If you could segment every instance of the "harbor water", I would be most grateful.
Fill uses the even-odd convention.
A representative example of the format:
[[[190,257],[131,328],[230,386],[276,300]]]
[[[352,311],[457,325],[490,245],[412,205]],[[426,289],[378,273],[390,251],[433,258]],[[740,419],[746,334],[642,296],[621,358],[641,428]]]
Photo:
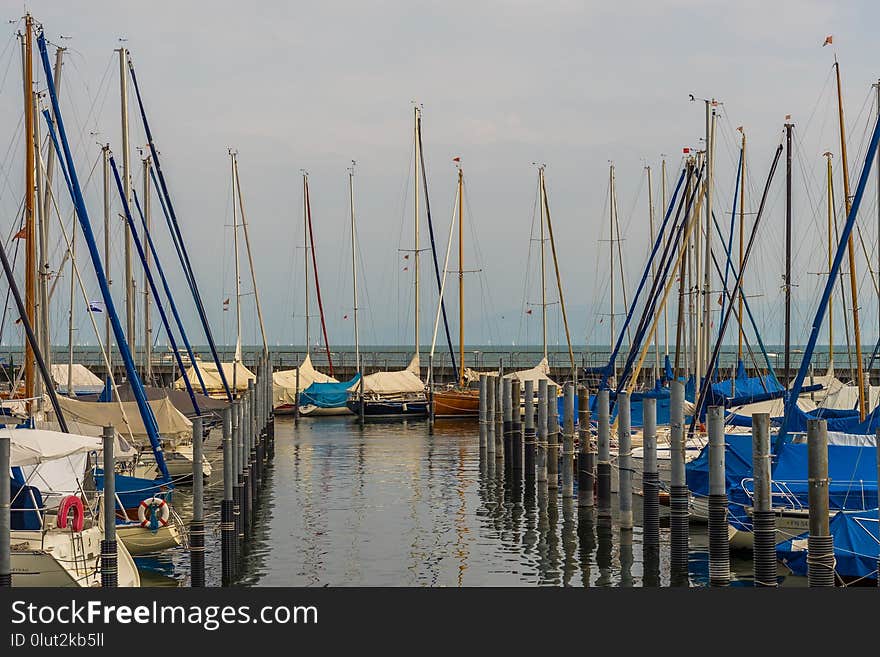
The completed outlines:
[[[275,457],[269,466],[262,499],[237,586],[670,586],[668,509],[661,510],[661,544],[659,555],[642,551],[641,498],[634,497],[635,529],[621,531],[614,516],[610,521],[597,518],[595,510],[577,507],[577,500],[547,492],[546,484],[516,480],[500,463],[480,455],[476,422],[438,420],[431,434],[427,421],[367,422],[362,431],[352,416],[302,418],[295,428],[292,417],[278,416],[275,427]],[[222,489],[220,434],[215,429],[206,444],[206,453],[215,465],[206,489],[207,553],[207,585],[221,584],[219,505]],[[188,585],[189,556],[180,548],[154,556],[136,558],[144,586]],[[691,523],[688,580],[675,585],[709,586],[707,526]],[[752,555],[732,553],[732,585],[752,586]],[[191,512],[191,489],[182,484],[174,493],[175,506],[187,520]],[[806,586],[806,579],[792,576],[780,564],[779,579],[781,586]]]

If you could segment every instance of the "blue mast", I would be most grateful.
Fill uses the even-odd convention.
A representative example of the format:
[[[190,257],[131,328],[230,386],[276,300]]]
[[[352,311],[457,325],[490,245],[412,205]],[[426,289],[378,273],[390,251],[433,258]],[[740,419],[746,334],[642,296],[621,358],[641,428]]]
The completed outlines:
[[[848,241],[854,227],[856,217],[865,191],[880,137],[880,120],[878,120],[873,131],[865,157],[865,161],[848,216],[839,237],[839,243],[812,326],[810,336],[802,357],[798,373],[786,399],[783,423],[778,433],[775,445],[776,453],[780,450],[785,441],[796,406],[818,338],[833,288],[848,245]]]
[[[148,436],[154,453],[158,469],[164,481],[171,480],[163,454],[156,420],[149,405],[114,305],[95,240],[87,210],[78,180],[61,113],[51,67],[48,56],[44,33],[41,29],[37,39],[38,46],[54,115],[57,123],[62,149],[59,149],[54,126],[48,111],[43,111],[56,152],[63,152],[66,169],[65,177],[76,209],[76,213],[87,244],[104,303],[110,318],[116,341]]]
[[[128,203],[125,197],[123,186],[112,154],[109,161],[121,200],[127,223],[131,230],[132,237],[140,259],[143,265],[146,278],[154,297],[162,322],[170,341],[178,366],[181,370],[185,382],[186,388],[194,407],[196,414],[201,415],[196,398],[189,379],[187,375],[172,332],[156,285],[150,269],[146,267],[146,258],[144,250],[132,217]],[[145,234],[149,235],[144,221]],[[161,265],[157,264],[161,273]],[[166,285],[166,295],[168,290]]]

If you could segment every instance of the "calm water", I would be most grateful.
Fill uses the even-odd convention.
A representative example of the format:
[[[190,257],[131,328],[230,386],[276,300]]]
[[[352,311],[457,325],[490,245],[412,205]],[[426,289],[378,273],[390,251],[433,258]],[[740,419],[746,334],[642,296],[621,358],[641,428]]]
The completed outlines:
[[[592,512],[577,508],[576,501],[547,495],[546,487],[518,485],[505,477],[504,469],[480,459],[475,422],[438,422],[432,437],[425,422],[368,423],[362,433],[349,417],[303,419],[295,429],[291,418],[276,419],[276,450],[241,584],[265,586],[493,586],[513,585],[620,586],[669,585],[668,526],[662,526],[660,561],[643,562],[641,528],[621,533],[615,522],[600,524]],[[186,551],[176,550],[155,557],[138,559],[144,585],[187,585],[189,563]],[[208,522],[214,532],[208,537],[207,576],[210,585],[220,584],[218,497],[222,495],[222,475],[219,460],[206,493]],[[708,541],[705,526],[696,525],[691,532],[690,585],[708,585]],[[735,556],[732,564],[736,584],[750,584],[751,561]],[[191,491],[181,486],[175,494],[175,506],[188,518],[191,510]],[[210,459],[220,459],[216,431],[206,448]],[[804,585],[803,578],[785,577],[782,585]],[[640,525],[641,500],[635,497],[636,525]]]

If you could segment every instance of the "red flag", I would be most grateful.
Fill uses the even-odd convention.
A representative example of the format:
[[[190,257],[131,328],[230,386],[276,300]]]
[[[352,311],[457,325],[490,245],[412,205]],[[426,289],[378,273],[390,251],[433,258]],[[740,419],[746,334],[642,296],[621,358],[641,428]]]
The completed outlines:
[[[26,239],[27,237],[27,228],[23,227],[21,230],[16,233],[13,237],[13,239]]]
[[[531,310],[533,309],[527,309],[526,312],[526,314],[531,315],[533,311]]]
[[[682,150],[682,153],[685,154],[689,154],[690,152],[690,148],[686,147],[685,146]]]
[[[404,259],[409,259],[409,254],[405,254],[404,257]]]
[[[456,162],[460,162],[461,160],[461,158],[460,157],[456,157],[452,159],[454,160],[452,161]]]
[[[346,320],[348,319],[348,315],[346,315],[348,314],[344,315],[343,319]]]
[[[822,45],[824,46],[829,45],[833,43],[833,35],[827,35]]]
[[[408,271],[408,267],[404,267],[403,269],[404,273],[406,271]]]

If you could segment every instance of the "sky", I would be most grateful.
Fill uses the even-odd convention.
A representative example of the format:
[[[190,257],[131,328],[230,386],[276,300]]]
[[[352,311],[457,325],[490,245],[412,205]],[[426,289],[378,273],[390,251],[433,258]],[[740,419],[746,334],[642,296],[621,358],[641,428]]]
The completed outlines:
[[[748,136],[748,210],[754,211],[788,113],[795,124],[794,341],[804,341],[814,314],[825,260],[823,151],[835,152],[835,185],[840,186],[832,62],[841,59],[853,186],[862,166],[866,129],[876,107],[876,36],[869,31],[880,19],[877,3],[656,0],[649,2],[318,2],[157,2],[28,2],[51,43],[67,46],[61,102],[81,178],[87,178],[105,142],[121,160],[118,63],[120,37],[131,53],[165,175],[217,341],[235,341],[235,312],[223,312],[223,300],[234,296],[230,148],[236,149],[257,282],[269,345],[304,343],[302,172],[307,170],[322,298],[330,344],[353,344],[348,168],[355,159],[355,205],[358,241],[361,343],[403,345],[413,343],[413,269],[406,250],[413,248],[413,104],[422,107],[422,129],[432,215],[442,268],[458,178],[453,158],[460,157],[465,179],[465,333],[468,344],[520,345],[541,343],[539,256],[535,219],[537,164],[545,170],[559,268],[573,342],[603,344],[610,340],[608,195],[609,163],[614,163],[624,276],[630,297],[646,262],[649,240],[645,165],[652,166],[655,204],[660,205],[660,162],[665,154],[672,189],[684,147],[700,148],[705,129],[703,97],[720,100],[716,137],[716,210],[723,216],[731,207],[741,125]],[[18,41],[23,4],[3,1],[0,34],[0,204],[4,239],[17,230],[24,178]],[[784,204],[783,169],[774,180],[747,285],[765,342],[779,343]],[[154,237],[193,344],[205,342],[154,197]],[[422,252],[421,343],[431,343],[437,297],[430,252]],[[877,338],[880,310],[865,255],[857,263],[866,340]],[[868,259],[878,261],[877,184],[872,180],[860,220]],[[242,250],[242,340],[253,345],[260,340],[246,258]],[[66,343],[70,276],[62,269],[52,307],[53,343]],[[122,224],[114,197],[111,270],[114,294],[122,307]],[[145,139],[133,99],[130,105],[132,180],[140,193],[140,155]],[[103,242],[100,166],[85,190],[91,220]],[[75,342],[96,343],[84,302],[77,293]],[[453,337],[457,343],[457,274],[452,274],[446,294]],[[548,306],[549,342],[565,341],[558,304]],[[63,251],[56,218],[50,236],[53,266],[59,265]],[[90,299],[99,297],[88,261],[78,259]],[[64,189],[56,185],[60,213],[69,227],[71,206]],[[548,297],[558,300],[548,243]],[[312,290],[312,343],[321,334]],[[21,339],[7,320],[2,341],[15,344]],[[422,199],[421,248],[429,246]],[[614,313],[619,328],[623,310],[619,288]],[[37,89],[46,88],[37,60]],[[449,269],[459,267],[454,247]]]

